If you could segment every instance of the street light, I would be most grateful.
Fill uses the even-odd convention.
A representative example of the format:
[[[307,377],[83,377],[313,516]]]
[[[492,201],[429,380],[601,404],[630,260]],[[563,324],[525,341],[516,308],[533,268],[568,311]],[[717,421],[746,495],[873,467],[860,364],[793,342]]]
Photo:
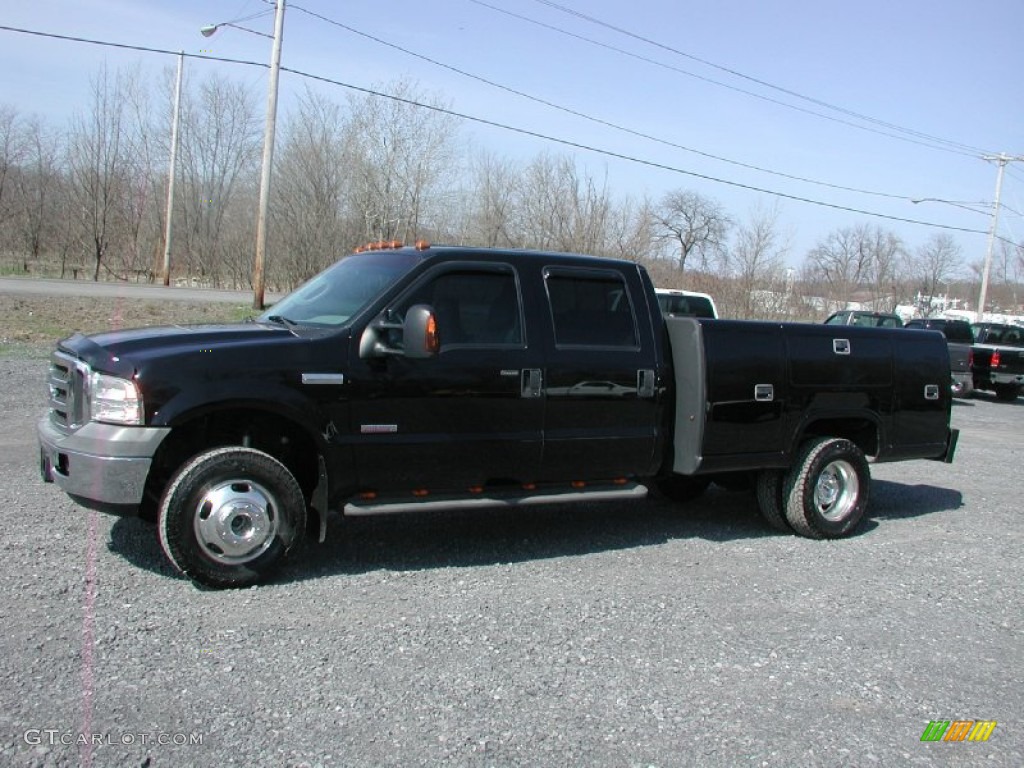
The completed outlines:
[[[271,56],[266,119],[257,221],[256,245],[253,272],[253,309],[262,309],[264,304],[265,280],[266,223],[268,218],[270,181],[273,157],[281,51],[285,6],[285,0],[276,0],[275,23]],[[199,30],[204,37],[210,37],[222,26],[230,26],[258,34],[262,34],[228,22],[217,25],[206,25]]]
[[[980,206],[991,207],[994,203],[983,201],[954,201],[943,199],[929,197],[913,199],[910,202],[914,204],[919,204],[925,202],[936,202],[950,205],[968,210],[986,216],[990,214],[977,210],[970,206]]]
[[[230,27],[268,38],[273,40],[273,36],[229,22],[221,22],[223,23],[206,25],[200,28],[200,33],[205,37],[210,37],[222,27]]]
[[[995,202],[975,202],[953,201],[935,198],[923,198],[910,200],[915,204],[923,202],[936,202],[950,205],[981,214],[988,215],[969,206],[974,205],[984,205],[992,208],[990,228],[988,234],[986,252],[979,295],[977,313],[977,322],[983,322],[994,243],[998,224],[999,208],[1004,162],[999,167],[995,196]]]

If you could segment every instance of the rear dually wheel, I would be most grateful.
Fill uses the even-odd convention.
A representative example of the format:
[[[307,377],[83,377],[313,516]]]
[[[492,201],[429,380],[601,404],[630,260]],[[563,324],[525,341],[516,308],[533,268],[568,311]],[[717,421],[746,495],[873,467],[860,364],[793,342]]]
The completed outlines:
[[[862,451],[851,440],[823,437],[811,440],[804,444],[796,463],[785,476],[783,490],[786,519],[797,533],[810,538],[840,538],[850,535],[861,522],[869,500],[870,473],[867,461]]]

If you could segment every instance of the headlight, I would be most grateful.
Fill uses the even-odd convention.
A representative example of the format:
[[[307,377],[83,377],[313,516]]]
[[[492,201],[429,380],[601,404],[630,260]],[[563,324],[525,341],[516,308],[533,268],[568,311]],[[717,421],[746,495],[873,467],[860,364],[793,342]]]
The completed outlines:
[[[143,423],[144,413],[140,394],[134,381],[94,372],[90,380],[89,396],[90,416],[96,421],[120,424],[138,425]]]

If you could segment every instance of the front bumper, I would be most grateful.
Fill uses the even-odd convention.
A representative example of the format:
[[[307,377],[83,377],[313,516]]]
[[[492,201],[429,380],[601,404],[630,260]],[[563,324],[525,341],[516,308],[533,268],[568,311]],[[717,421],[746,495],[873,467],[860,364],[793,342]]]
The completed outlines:
[[[171,428],[121,426],[89,422],[73,433],[66,434],[57,428],[46,414],[37,424],[40,453],[40,470],[44,482],[55,482],[67,495],[105,505],[137,505],[142,501],[144,488],[153,456]]]

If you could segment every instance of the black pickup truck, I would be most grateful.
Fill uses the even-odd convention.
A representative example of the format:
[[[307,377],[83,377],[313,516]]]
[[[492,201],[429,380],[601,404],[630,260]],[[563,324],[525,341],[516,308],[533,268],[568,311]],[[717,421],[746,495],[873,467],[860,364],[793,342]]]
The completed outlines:
[[[904,325],[905,330],[933,330],[941,332],[946,340],[949,352],[952,381],[952,390],[955,397],[969,397],[973,390],[973,336],[970,324],[965,320],[938,318],[913,318]]]
[[[62,340],[52,357],[49,412],[38,422],[42,474],[86,507],[156,516],[161,547],[176,568],[197,582],[216,587],[250,585],[299,548],[307,528],[324,540],[329,511],[356,514],[465,504],[479,506],[640,497],[653,485],[679,501],[701,493],[712,479],[742,474],[755,480],[760,509],[772,524],[816,539],[849,536],[865,514],[870,484],[868,462],[923,458],[951,461],[958,433],[951,429],[948,356],[942,336],[894,330],[663,317],[649,275],[634,262],[566,254],[419,245],[391,246],[347,256],[247,324],[116,331]]]
[[[1008,324],[985,322],[971,324],[974,343],[972,350],[972,363],[973,383],[975,389],[994,391],[998,399],[1005,401],[1015,401],[1024,389],[1024,327]]]

